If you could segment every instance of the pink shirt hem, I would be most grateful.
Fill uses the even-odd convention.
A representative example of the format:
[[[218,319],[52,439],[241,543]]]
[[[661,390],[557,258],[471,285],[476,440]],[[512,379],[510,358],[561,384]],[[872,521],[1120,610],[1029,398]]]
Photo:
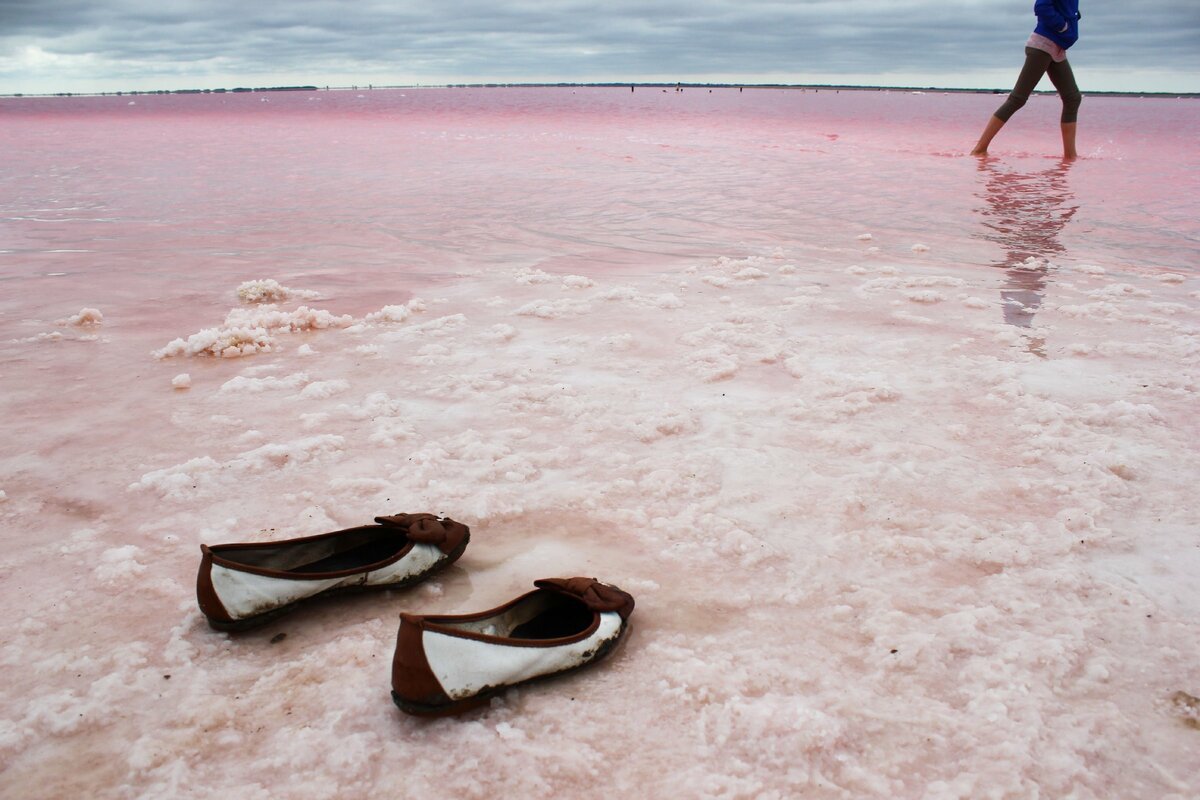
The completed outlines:
[[[1025,46],[1044,51],[1050,55],[1055,62],[1062,62],[1066,60],[1067,56],[1066,51],[1060,46],[1051,40],[1037,33],[1032,33]]]

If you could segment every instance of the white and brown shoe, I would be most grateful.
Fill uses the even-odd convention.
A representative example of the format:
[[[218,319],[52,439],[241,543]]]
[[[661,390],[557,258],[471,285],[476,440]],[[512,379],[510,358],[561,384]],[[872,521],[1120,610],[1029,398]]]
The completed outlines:
[[[625,635],[635,602],[631,594],[589,578],[536,580],[536,589],[492,610],[459,616],[424,616],[403,614],[393,664],[392,686],[394,702],[406,713],[427,716],[455,714],[480,705],[506,688],[580,668],[605,657]]]
[[[455,562],[463,553],[470,538],[468,526],[430,514],[401,514],[374,518],[377,524],[274,542],[201,545],[202,559],[197,578],[197,600],[210,625],[219,630],[241,630],[267,623],[312,598],[345,592],[401,588],[422,580]]]

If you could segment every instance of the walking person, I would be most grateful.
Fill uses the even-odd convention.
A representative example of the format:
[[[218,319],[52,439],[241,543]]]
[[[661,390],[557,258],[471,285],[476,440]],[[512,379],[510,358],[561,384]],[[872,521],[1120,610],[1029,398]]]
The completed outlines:
[[[1076,159],[1076,134],[1077,114],[1082,98],[1065,52],[1078,40],[1079,0],[1036,0],[1034,9],[1038,22],[1025,47],[1026,60],[1013,89],[1006,101],[988,121],[982,134],[971,155],[986,156],[990,142],[1014,113],[1024,105],[1044,74],[1048,74],[1062,101],[1061,128],[1064,158]]]

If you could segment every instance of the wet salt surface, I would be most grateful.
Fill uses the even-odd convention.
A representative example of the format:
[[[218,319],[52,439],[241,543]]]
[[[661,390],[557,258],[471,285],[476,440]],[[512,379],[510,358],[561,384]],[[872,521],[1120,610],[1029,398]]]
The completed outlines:
[[[1053,101],[1035,99],[1001,136],[990,162],[959,157],[994,98],[822,93],[413,92],[221,98],[139,97],[134,120],[124,98],[0,103],[0,227],[1,596],[11,616],[0,654],[0,759],[11,796],[286,797],[624,793],[638,797],[1195,796],[1198,734],[1174,697],[1197,694],[1197,391],[1196,152],[1177,132],[1198,115],[1192,102],[1089,99],[1082,160],[1069,166],[1035,155],[1053,147]],[[459,720],[406,719],[389,703],[387,678],[399,611],[459,613],[494,606],[545,576],[592,574],[636,595],[633,637],[599,668],[508,695]],[[208,630],[194,605],[198,544],[318,533],[396,511],[437,511],[472,525],[472,545],[453,569],[415,590],[329,601],[236,638]],[[252,337],[192,348],[239,329]]]

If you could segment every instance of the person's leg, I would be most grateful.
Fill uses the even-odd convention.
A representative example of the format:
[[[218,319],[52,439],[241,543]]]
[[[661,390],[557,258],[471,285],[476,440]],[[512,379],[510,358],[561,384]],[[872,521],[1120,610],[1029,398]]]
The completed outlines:
[[[1024,105],[1046,71],[1052,60],[1049,54],[1037,49],[1025,47],[1026,60],[1012,91],[1007,99],[988,121],[982,134],[970,155],[986,155],[991,141],[1013,114]]]
[[[1077,116],[1082,98],[1068,60],[1049,64],[1048,74],[1062,100],[1063,106],[1061,118],[1061,126],[1064,154],[1064,158],[1073,159],[1077,157],[1076,148],[1076,134]]]

